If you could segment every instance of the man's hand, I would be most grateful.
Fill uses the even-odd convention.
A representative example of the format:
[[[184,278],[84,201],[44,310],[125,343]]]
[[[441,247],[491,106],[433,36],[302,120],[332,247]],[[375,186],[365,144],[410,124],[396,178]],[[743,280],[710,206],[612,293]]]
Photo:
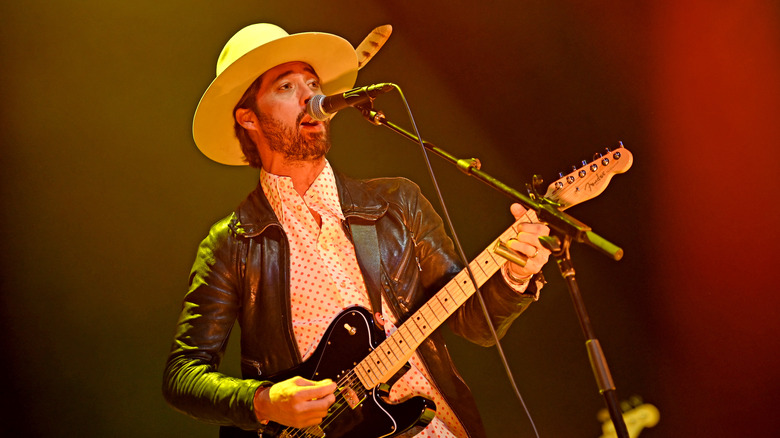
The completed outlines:
[[[269,388],[262,388],[255,394],[254,403],[255,414],[259,420],[269,420],[287,426],[301,428],[319,424],[327,413],[328,409],[335,401],[336,384],[329,379],[318,381],[312,381],[299,377],[295,377],[275,384]]]
[[[545,236],[549,235],[549,229],[546,225],[537,223],[524,223],[520,225],[520,232],[515,238],[511,239],[507,242],[508,246],[512,249],[528,258],[525,267],[509,262],[508,268],[512,277],[523,280],[529,278],[540,271],[550,256],[550,251],[542,246],[539,240],[539,236]],[[521,205],[516,203],[511,205],[510,210],[516,220],[520,219],[527,210]]]

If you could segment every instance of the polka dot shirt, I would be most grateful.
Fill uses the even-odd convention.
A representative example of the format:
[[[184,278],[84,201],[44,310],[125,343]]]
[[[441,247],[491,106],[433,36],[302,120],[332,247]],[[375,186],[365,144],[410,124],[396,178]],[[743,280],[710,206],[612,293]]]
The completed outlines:
[[[290,246],[290,292],[293,332],[300,352],[304,360],[311,356],[332,320],[344,309],[357,305],[370,309],[370,302],[356,258],[354,248],[344,232],[341,225],[345,218],[342,213],[332,168],[328,162],[302,198],[294,188],[291,178],[273,175],[261,170],[261,186],[272,208],[282,224]],[[437,407],[436,417],[417,437],[425,438],[466,437],[465,431],[439,392],[433,385],[417,353],[409,360],[412,367],[391,389],[390,396],[391,401],[400,401],[416,395],[422,395],[434,401]],[[395,330],[394,320],[385,317],[385,330],[388,335]],[[392,315],[383,299],[383,315]],[[321,227],[316,221],[312,211],[321,216]]]

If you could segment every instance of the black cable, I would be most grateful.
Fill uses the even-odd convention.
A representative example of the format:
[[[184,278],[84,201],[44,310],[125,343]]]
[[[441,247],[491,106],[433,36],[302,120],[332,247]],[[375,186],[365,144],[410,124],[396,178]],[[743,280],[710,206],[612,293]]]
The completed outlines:
[[[466,269],[473,284],[485,319],[493,337],[503,366],[515,394],[522,406],[527,416],[537,438],[540,437],[538,431],[528,408],[518,388],[510,368],[499,339],[491,320],[480,289],[476,281],[467,258],[464,252],[454,227],[452,223],[435,175],[430,162],[428,154],[407,101],[401,89],[398,85],[392,84],[400,95],[417,138],[431,180],[434,186],[437,197],[443,212],[444,219],[450,231],[459,256]]]

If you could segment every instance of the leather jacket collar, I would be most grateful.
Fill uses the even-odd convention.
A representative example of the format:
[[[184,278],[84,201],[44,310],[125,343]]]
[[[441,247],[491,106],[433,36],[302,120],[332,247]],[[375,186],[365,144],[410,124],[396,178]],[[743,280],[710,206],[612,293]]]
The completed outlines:
[[[342,210],[346,218],[355,217],[372,222],[377,220],[387,211],[388,205],[387,200],[370,196],[364,185],[334,170]],[[236,212],[236,220],[232,221],[230,227],[236,235],[251,238],[260,235],[270,226],[281,226],[266,198],[263,193],[259,183],[257,187],[239,207]]]

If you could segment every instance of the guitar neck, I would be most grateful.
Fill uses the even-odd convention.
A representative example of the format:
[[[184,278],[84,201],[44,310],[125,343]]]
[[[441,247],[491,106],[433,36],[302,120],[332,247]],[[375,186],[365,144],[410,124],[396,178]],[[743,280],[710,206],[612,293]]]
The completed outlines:
[[[365,357],[355,368],[356,374],[366,388],[372,388],[390,379],[409,359],[422,342],[476,292],[476,288],[470,277],[468,270],[464,268],[405,322],[379,346]],[[505,242],[519,234],[519,224],[537,221],[535,212],[529,210],[525,215],[505,231],[474,259],[469,266],[478,287],[482,285],[503,266],[507,260],[495,253],[494,249],[499,241]]]

